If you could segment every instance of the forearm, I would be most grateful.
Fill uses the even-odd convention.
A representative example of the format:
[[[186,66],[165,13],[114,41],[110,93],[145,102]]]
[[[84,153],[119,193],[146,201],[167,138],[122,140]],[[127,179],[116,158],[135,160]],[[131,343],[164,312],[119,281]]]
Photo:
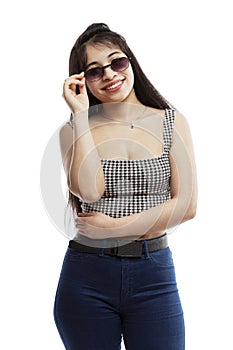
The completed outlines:
[[[156,234],[165,231],[193,218],[196,214],[197,194],[197,189],[196,174],[193,167],[189,167],[186,162],[186,171],[182,171],[179,176],[175,175],[176,171],[173,163],[173,171],[174,177],[179,178],[176,191],[176,194],[171,194],[171,199],[159,205],[138,213],[128,216],[115,219],[114,226],[117,236],[121,237],[125,235],[129,235],[141,237],[147,233]]]
[[[99,155],[95,146],[89,125],[87,112],[74,115],[73,126],[73,137],[72,154],[69,172],[69,187],[72,192],[79,195],[85,202],[93,202],[98,200],[104,192],[104,176]]]
[[[195,208],[193,208],[190,200],[178,198],[174,198],[169,200],[162,204],[144,211],[132,215],[119,218],[115,218],[113,233],[115,237],[131,236],[136,239],[144,235],[149,232],[156,235],[180,224],[183,222],[188,220],[195,216]]]

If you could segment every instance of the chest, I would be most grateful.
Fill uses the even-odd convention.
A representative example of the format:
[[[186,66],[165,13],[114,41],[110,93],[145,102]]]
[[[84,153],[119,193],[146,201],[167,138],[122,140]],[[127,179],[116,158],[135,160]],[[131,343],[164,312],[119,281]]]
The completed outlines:
[[[111,123],[112,124],[100,125],[98,127],[92,126],[91,130],[94,142],[100,157],[104,159],[121,159],[130,160],[143,159],[160,156],[163,152],[163,135],[161,123],[153,126],[145,125],[131,129],[129,125],[119,125]]]

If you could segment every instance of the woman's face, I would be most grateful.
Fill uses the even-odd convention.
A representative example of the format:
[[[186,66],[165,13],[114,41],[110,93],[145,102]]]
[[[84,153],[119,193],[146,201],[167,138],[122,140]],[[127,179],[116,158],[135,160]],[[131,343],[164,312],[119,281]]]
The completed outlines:
[[[124,71],[118,72],[113,71],[110,66],[104,69],[104,73],[103,77],[98,80],[93,82],[86,80],[86,84],[90,92],[98,99],[103,103],[114,102],[121,102],[125,101],[130,102],[135,98],[133,87],[134,83],[134,76],[132,68],[130,64]],[[114,45],[110,46],[105,46],[101,44],[95,45],[88,44],[86,48],[87,60],[87,70],[92,68],[105,66],[111,63],[113,59],[123,57],[127,56],[119,49],[119,47]]]

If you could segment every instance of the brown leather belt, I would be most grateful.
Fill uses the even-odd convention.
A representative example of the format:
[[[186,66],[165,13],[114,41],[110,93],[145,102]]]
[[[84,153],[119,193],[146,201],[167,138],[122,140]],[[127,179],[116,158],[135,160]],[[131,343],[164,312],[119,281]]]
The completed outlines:
[[[166,233],[161,236],[152,239],[137,241],[133,241],[125,245],[109,248],[100,248],[83,245],[78,242],[74,240],[69,241],[69,248],[79,252],[86,253],[91,253],[98,254],[100,253],[113,256],[131,258],[137,258],[143,256],[147,252],[152,252],[163,249],[168,247],[168,241]]]

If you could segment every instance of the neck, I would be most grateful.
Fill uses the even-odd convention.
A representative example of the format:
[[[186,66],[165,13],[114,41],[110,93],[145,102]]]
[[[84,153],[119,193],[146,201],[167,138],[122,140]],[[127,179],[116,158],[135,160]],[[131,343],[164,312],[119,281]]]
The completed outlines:
[[[138,101],[127,103],[129,102],[123,101],[125,102],[111,103],[107,103],[103,104],[103,114],[113,119],[120,120],[127,122],[130,122],[138,118],[143,112],[145,108],[146,107],[142,104],[137,100]]]

